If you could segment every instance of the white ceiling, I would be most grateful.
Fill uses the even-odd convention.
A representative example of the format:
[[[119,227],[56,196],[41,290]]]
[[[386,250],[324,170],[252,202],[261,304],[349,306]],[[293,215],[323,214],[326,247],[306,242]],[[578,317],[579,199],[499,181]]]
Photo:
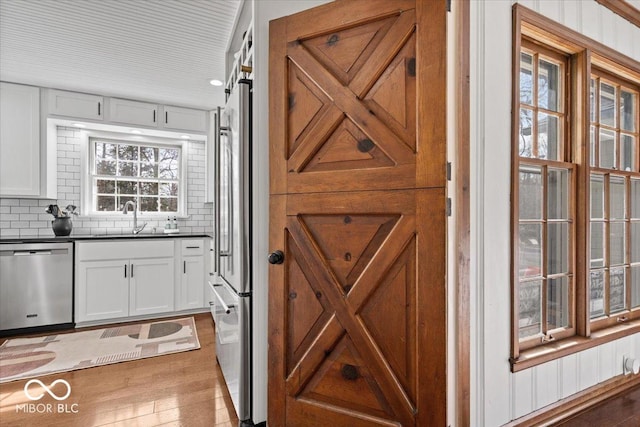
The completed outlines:
[[[209,79],[225,80],[225,52],[240,0],[0,0],[0,80],[26,84],[136,99],[181,106],[209,109],[224,104],[223,88],[210,86]]]

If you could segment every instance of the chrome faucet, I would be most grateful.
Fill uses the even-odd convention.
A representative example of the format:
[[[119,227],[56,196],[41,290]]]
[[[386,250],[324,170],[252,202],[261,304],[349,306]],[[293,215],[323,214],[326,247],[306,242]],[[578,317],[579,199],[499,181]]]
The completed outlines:
[[[127,201],[124,206],[123,210],[123,214],[127,214],[129,207],[130,206],[131,206],[133,213],[133,227],[132,232],[133,234],[137,234],[141,232],[147,224],[146,222],[141,225],[143,226],[138,227],[137,222],[137,207],[135,202],[133,201]]]

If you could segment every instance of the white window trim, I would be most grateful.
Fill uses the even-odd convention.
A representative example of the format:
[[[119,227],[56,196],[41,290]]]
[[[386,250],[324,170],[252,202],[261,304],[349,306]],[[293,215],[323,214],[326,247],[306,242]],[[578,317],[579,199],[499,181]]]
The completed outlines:
[[[91,139],[103,138],[116,141],[129,142],[133,144],[140,145],[147,143],[155,145],[166,145],[177,146],[181,148],[180,159],[178,210],[176,214],[161,212],[156,213],[138,212],[138,218],[155,220],[164,219],[168,216],[175,216],[182,219],[188,218],[187,207],[188,188],[187,175],[188,143],[177,138],[164,138],[143,136],[93,130],[82,130],[81,135],[81,184],[80,216],[84,218],[120,218],[122,214],[118,212],[100,212],[94,210],[90,167],[89,163],[91,159],[90,150]]]

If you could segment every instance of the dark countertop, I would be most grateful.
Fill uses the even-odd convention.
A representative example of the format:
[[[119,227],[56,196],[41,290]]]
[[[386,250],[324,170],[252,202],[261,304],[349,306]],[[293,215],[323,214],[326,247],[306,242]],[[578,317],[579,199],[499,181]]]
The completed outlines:
[[[111,234],[89,235],[72,235],[68,236],[44,237],[5,238],[0,238],[0,244],[21,243],[40,243],[63,242],[70,242],[92,240],[115,240],[124,239],[137,240],[144,239],[189,238],[211,238],[211,235],[204,233],[177,233],[173,234],[155,233],[141,233],[136,235],[132,234]]]

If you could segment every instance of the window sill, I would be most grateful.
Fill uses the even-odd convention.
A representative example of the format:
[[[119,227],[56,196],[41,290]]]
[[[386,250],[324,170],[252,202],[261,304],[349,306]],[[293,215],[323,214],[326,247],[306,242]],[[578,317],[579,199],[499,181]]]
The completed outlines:
[[[513,373],[535,366],[606,343],[640,331],[640,319],[636,319],[605,329],[594,332],[592,332],[590,337],[574,336],[554,342],[545,345],[522,351],[517,359],[510,358],[511,370]]]
[[[79,215],[74,219],[85,220],[90,220],[94,219],[101,220],[125,220],[129,219],[132,220],[132,213],[130,212],[126,215],[121,212],[112,212],[108,213],[91,213],[83,215]],[[190,214],[142,214],[138,213],[137,218],[140,220],[166,220],[169,216],[172,220],[174,217],[179,220],[185,220],[190,218]]]

